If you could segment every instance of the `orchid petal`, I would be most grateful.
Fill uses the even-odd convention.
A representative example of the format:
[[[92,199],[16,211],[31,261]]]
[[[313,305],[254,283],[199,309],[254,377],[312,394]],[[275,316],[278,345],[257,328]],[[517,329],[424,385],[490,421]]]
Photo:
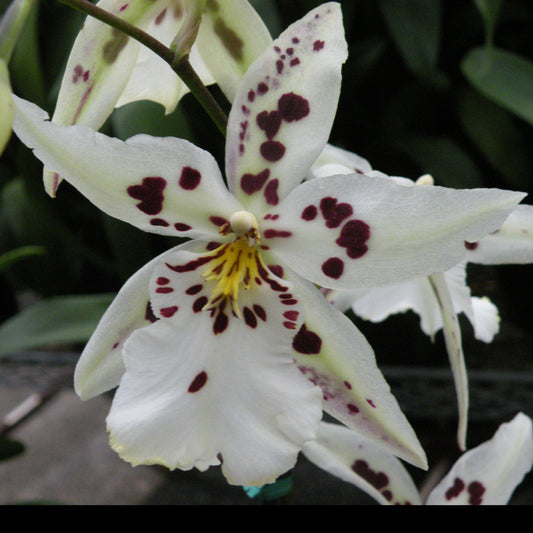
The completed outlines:
[[[130,277],[117,294],[110,306],[101,318],[96,329],[86,345],[77,363],[74,375],[74,386],[76,392],[84,401],[118,386],[125,369],[123,361],[122,350],[125,341],[133,331],[154,323],[157,319],[152,309],[149,292],[149,282],[156,267],[176,250],[181,249],[192,249],[191,241],[169,250],[155,258]],[[199,245],[194,243],[195,248]]]
[[[532,422],[530,418],[522,413],[518,413],[510,423],[503,423],[491,439],[463,454],[449,472],[431,492],[428,497],[426,505],[503,505],[507,504],[517,486],[531,469],[533,465],[533,443]]]
[[[53,120],[56,124],[65,125],[83,123],[97,129],[101,126],[113,109],[126,84],[137,59],[140,43],[115,29],[89,16],[85,21],[73,45],[61,84]],[[168,4],[168,0],[131,0],[127,3],[123,0],[100,0],[97,6],[136,26],[143,27],[160,12]]]
[[[196,42],[196,47],[202,60],[229,101],[233,101],[239,84],[248,68],[255,59],[260,56],[273,40],[268,30],[261,18],[247,0],[225,0],[221,2],[208,2],[206,10],[203,15]]]
[[[2,111],[0,118],[0,153],[1,155],[11,136],[14,111],[8,68],[4,60],[0,59],[0,108]]]
[[[316,439],[305,444],[302,450],[305,457],[320,468],[342,480],[354,485],[375,499],[378,503],[386,505],[400,505],[421,504],[420,495],[411,477],[401,462],[397,458],[375,446],[373,442],[363,437],[356,432],[338,424],[322,422]]]
[[[429,276],[429,280],[438,302],[442,317],[443,323],[443,331],[447,353],[452,371],[456,391],[458,406],[458,414],[459,420],[458,424],[457,437],[458,446],[462,450],[466,449],[466,436],[468,421],[468,409],[469,401],[468,382],[461,337],[461,332],[458,320],[448,288],[445,277],[442,273],[437,273]]]
[[[294,284],[297,297],[304,307],[305,323],[294,338],[293,345],[296,363],[304,375],[322,388],[324,401],[323,409],[347,426],[355,430],[385,450],[421,468],[427,467],[425,454],[412,428],[406,419],[377,365],[372,348],[350,320],[332,306],[312,284],[285,269],[287,278]]]
[[[341,67],[347,56],[347,46],[344,38],[340,7],[337,3],[326,3],[311,12],[288,28],[249,68],[240,85],[229,117],[226,150],[226,173],[230,189],[245,206],[259,216],[268,207],[274,205],[301,181],[326,144],[336,111],[341,83]]]
[[[473,317],[473,325],[475,338],[484,342],[490,343],[498,332],[500,328],[500,318],[498,308],[486,297],[472,297]]]
[[[303,277],[325,288],[353,289],[396,283],[410,278],[447,270],[462,260],[465,255],[464,241],[477,240],[500,226],[515,206],[526,194],[495,189],[458,190],[434,186],[401,186],[388,178],[352,174],[307,180],[298,186],[277,208],[273,208],[265,217],[269,221],[262,226],[265,246],[270,246],[278,258]]]
[[[154,271],[151,283],[151,302],[155,313],[161,320],[132,334],[124,348],[126,370],[116,394],[107,420],[112,448],[133,465],[158,463],[173,468],[189,469],[195,467],[203,470],[212,465],[222,464],[222,471],[230,483],[252,486],[270,483],[293,466],[303,443],[315,438],[322,412],[320,390],[305,379],[293,362],[291,344],[294,331],[302,321],[299,305],[282,297],[292,291],[291,284],[270,273],[261,273],[262,281],[241,294],[239,301],[242,318],[233,315],[231,309],[202,310],[214,288],[214,281],[203,278],[206,267],[216,254],[199,254],[178,250]]]
[[[192,237],[218,235],[219,226],[241,207],[225,186],[217,162],[209,153],[184,140],[169,137],[161,138],[138,134],[124,142],[104,135],[84,126],[59,126],[47,120],[47,114],[37,106],[14,96],[16,110],[13,128],[20,138],[48,168],[59,173],[100,209],[110,215],[146,231],[167,235]]]
[[[189,92],[189,89],[173,70],[170,65],[147,47],[142,46],[139,51],[135,65],[124,88],[117,101],[115,107],[119,107],[138,100],[150,100],[161,104],[167,113],[173,112],[182,97]],[[183,7],[178,3],[173,6],[171,2],[167,0],[166,4],[155,17],[152,17],[143,29],[150,35],[166,46],[170,46],[185,18]],[[189,55],[189,62],[205,85],[214,84],[215,80],[205,65],[198,52],[197,47],[193,46]]]
[[[365,174],[372,171],[372,167],[366,159],[356,154],[330,144],[327,144],[311,168],[312,177],[325,177],[338,174],[350,174],[355,173]]]
[[[533,262],[533,205],[518,205],[511,213],[502,226],[489,235],[476,242],[466,242],[466,257],[469,262],[487,265],[508,264],[525,264]]]

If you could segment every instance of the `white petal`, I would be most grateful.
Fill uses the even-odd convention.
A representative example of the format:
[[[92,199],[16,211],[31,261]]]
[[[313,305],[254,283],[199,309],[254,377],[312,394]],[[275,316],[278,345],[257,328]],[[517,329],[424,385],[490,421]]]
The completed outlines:
[[[247,0],[225,0],[221,2],[208,2],[200,27],[196,43],[196,47],[203,62],[223,92],[231,103],[234,99],[238,86],[251,63],[271,44],[272,39],[268,30],[261,18]]]
[[[498,332],[500,328],[500,318],[498,308],[486,297],[472,297],[473,314],[474,318],[473,324],[475,337],[479,340],[490,343]]]
[[[330,144],[327,144],[311,168],[312,177],[323,177],[338,174],[351,174],[355,172],[363,174],[372,171],[371,165],[365,158],[353,153]]]
[[[479,241],[467,243],[467,260],[471,262],[488,265],[505,264],[525,264],[533,262],[533,205],[519,205],[512,212],[500,228]]]
[[[104,212],[119,219],[130,223],[143,230],[167,235],[187,237],[217,235],[220,223],[242,208],[226,188],[216,161],[209,153],[182,139],[137,135],[124,142],[104,135],[84,126],[59,126],[47,120],[46,113],[33,104],[14,96],[15,108],[14,130],[19,137],[50,170],[57,172]]]
[[[392,455],[376,447],[373,442],[363,437],[356,432],[341,425],[321,422],[317,439],[306,443],[301,451],[312,462],[322,469],[346,482],[351,483],[371,496],[380,504],[395,505],[421,504],[420,495],[410,475],[400,461]]]
[[[264,242],[279,259],[304,277],[323,287],[349,289],[391,284],[415,277],[448,270],[463,259],[465,254],[464,240],[476,240],[499,227],[524,194],[494,189],[459,190],[433,186],[405,186],[396,184],[392,179],[353,174],[308,180],[299,185],[281,204],[267,215],[270,219],[261,228],[264,236],[267,228],[273,237],[283,234],[286,238],[266,238]]]
[[[507,504],[517,486],[531,469],[533,464],[533,436],[531,418],[520,412],[512,421],[501,425],[492,439],[464,453],[441,482],[433,490],[426,501],[427,505],[503,505]]]
[[[226,150],[226,173],[230,189],[248,209],[260,216],[268,206],[275,205],[303,179],[327,142],[337,107],[341,81],[341,67],[347,56],[347,49],[342,23],[342,16],[339,4],[326,2],[286,29],[274,43],[250,66],[239,87],[229,117]]]
[[[213,312],[202,310],[216,282],[205,280],[201,275],[207,266],[206,255],[178,251],[154,272],[151,284],[151,300],[156,314],[162,317],[157,323],[135,332],[128,340],[124,348],[126,372],[117,391],[108,419],[112,447],[125,459],[134,464],[160,463],[170,468],[189,469],[195,467],[202,469],[222,462],[222,471],[231,484],[260,485],[271,482],[293,466],[303,443],[315,437],[322,411],[320,390],[305,379],[294,364],[291,345],[295,330],[302,321],[297,303],[282,296],[291,294],[291,285],[269,273],[261,273],[261,283],[241,292],[239,303],[243,318],[236,318],[226,306]]]
[[[324,401],[323,409],[341,422],[369,439],[383,449],[421,468],[427,467],[425,454],[411,426],[405,417],[377,365],[372,348],[350,320],[331,305],[314,286],[285,269],[287,278],[295,285],[295,293],[304,308],[305,324],[295,337],[293,343],[295,359],[301,371],[314,383],[322,388]]]
[[[156,319],[152,312],[149,300],[149,282],[154,270],[160,262],[173,253],[175,249],[171,249],[157,257],[148,263],[128,279],[100,320],[95,331],[86,345],[76,366],[74,377],[74,386],[76,392],[84,401],[117,386],[125,370],[122,353],[122,348],[125,341],[133,331],[153,323]],[[188,243],[180,247],[191,247]]]

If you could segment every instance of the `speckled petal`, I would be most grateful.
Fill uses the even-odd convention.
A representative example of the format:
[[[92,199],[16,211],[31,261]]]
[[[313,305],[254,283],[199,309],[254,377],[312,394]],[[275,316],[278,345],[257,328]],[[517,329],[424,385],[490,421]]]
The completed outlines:
[[[272,38],[265,24],[248,0],[225,0],[216,2],[209,1],[203,15],[196,42],[198,54],[221,89],[231,103],[234,98],[239,84],[250,65],[272,43]]]
[[[285,277],[294,284],[296,296],[303,306],[305,321],[293,340],[294,357],[302,373],[321,388],[323,393],[323,410],[370,440],[379,447],[421,468],[427,467],[425,454],[411,426],[405,417],[377,365],[373,350],[364,337],[349,319],[333,307],[314,286],[285,269]]]
[[[287,28],[248,69],[237,92],[229,117],[226,150],[226,172],[229,188],[246,207],[259,216],[270,206],[277,205],[282,198],[303,179],[327,142],[337,107],[341,81],[341,67],[347,56],[347,46],[344,36],[340,4],[326,2]]]
[[[268,228],[273,238],[263,241],[279,259],[305,278],[325,288],[351,289],[384,285],[447,270],[461,261],[465,255],[464,241],[476,240],[498,228],[525,194],[495,189],[478,189],[462,190],[432,186],[403,186],[386,177],[352,174],[313,179],[302,182],[277,208],[273,208],[263,217],[268,219],[261,228]],[[286,238],[277,238],[282,233]]]
[[[319,428],[317,439],[305,444],[302,451],[306,458],[322,469],[334,476],[359,488],[372,497],[379,503],[385,505],[417,505],[422,503],[417,489],[411,477],[401,462],[391,454],[375,446],[373,442],[363,437],[356,432],[338,424],[322,422]]]
[[[250,486],[273,482],[281,474],[293,466],[303,443],[315,438],[322,412],[320,390],[305,379],[294,363],[291,346],[292,339],[302,320],[299,304],[291,298],[292,286],[269,272],[259,273],[260,282],[242,291],[238,301],[242,318],[235,316],[229,305],[217,305],[214,311],[204,308],[216,283],[201,276],[209,266],[209,255],[178,251],[154,272],[151,283],[151,300],[155,314],[161,318],[155,324],[137,331],[127,341],[124,349],[126,370],[116,394],[107,420],[113,448],[126,460],[134,464],[162,464],[170,468],[189,469],[195,467],[201,470],[221,463],[223,472],[230,483]]]
[[[146,231],[165,235],[190,237],[219,236],[218,229],[234,212],[243,209],[226,188],[217,163],[211,154],[182,139],[138,135],[124,141],[106,136],[85,126],[60,126],[48,121],[46,113],[37,106],[14,96],[16,110],[13,128],[18,136],[48,168],[58,173],[100,209],[110,215]]]
[[[522,413],[518,413],[513,420],[500,426],[493,438],[474,448],[464,453],[454,465],[449,472],[429,494],[426,505],[504,505],[508,503],[514,491],[533,466],[533,444],[532,421],[528,416]]]

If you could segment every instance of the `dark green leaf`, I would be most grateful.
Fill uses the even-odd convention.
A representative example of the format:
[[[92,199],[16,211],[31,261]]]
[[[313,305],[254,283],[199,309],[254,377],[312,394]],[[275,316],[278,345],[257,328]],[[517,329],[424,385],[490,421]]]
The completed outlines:
[[[513,53],[493,47],[479,47],[470,51],[463,60],[461,64],[462,72],[476,90],[501,106],[533,125],[533,62]]]
[[[24,452],[25,448],[21,442],[14,440],[0,437],[0,461],[10,459]]]

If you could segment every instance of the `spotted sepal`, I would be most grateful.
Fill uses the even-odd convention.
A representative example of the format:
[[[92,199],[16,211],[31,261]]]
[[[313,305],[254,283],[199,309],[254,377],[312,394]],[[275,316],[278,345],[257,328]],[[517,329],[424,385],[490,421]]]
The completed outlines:
[[[260,216],[268,207],[277,205],[282,198],[303,179],[327,142],[337,106],[341,80],[341,67],[347,56],[347,47],[344,36],[340,6],[336,3],[326,3],[309,13],[282,33],[250,67],[244,77],[235,97],[229,118],[226,151],[226,172],[230,189],[248,209]]]

